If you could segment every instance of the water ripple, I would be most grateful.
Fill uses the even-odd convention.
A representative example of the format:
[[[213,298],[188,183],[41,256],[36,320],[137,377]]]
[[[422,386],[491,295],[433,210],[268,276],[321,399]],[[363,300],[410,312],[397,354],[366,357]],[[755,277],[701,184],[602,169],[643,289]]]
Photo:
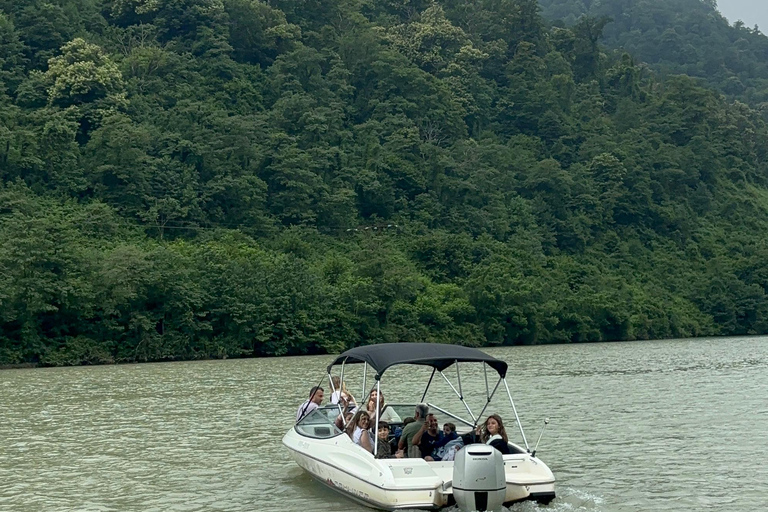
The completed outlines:
[[[298,357],[254,360],[197,362],[58,369],[25,369],[0,371],[0,510],[16,512],[61,511],[218,511],[239,512],[269,510],[312,512],[367,510],[314,482],[290,460],[279,442],[307,390],[318,382],[328,357]],[[624,511],[761,510],[768,497],[767,446],[763,439],[766,428],[765,390],[768,386],[768,338],[743,338],[505,348],[488,350],[511,364],[509,381],[530,440],[546,416],[552,420],[538,451],[558,477],[558,498],[546,508],[527,502],[513,506],[509,512]],[[412,387],[422,389],[430,375],[395,368],[388,375],[386,391],[389,402],[409,400]],[[437,390],[427,398],[437,401],[450,396],[450,390]],[[472,384],[463,378],[465,390]]]

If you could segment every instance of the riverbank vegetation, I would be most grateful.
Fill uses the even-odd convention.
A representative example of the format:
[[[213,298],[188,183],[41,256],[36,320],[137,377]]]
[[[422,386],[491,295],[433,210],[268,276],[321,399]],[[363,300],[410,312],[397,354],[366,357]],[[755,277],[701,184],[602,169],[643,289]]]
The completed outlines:
[[[0,0],[0,364],[57,365],[318,353],[385,341],[435,341],[477,346],[768,333],[768,130],[760,113],[685,76],[660,76],[629,54],[606,50],[598,43],[607,21],[591,17],[549,28],[535,0],[270,0]]]

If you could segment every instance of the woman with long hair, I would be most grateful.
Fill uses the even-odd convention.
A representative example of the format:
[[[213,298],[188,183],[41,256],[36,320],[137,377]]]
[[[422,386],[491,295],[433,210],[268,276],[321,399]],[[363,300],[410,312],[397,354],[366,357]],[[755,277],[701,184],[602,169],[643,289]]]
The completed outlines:
[[[370,392],[366,404],[366,409],[369,415],[375,415],[376,413],[377,397],[378,399],[380,415],[386,405],[383,392],[379,393],[377,389],[373,388]]]
[[[363,410],[358,410],[350,422],[347,428],[347,432],[350,436],[355,444],[359,445],[371,453],[373,453],[374,443],[373,435],[370,429],[372,424],[369,414]]]
[[[510,449],[508,443],[508,437],[501,418],[498,414],[491,414],[488,417],[482,427],[480,434],[480,440],[484,443],[494,447],[503,454],[510,454]]]
[[[376,421],[376,410],[377,398],[378,396],[379,408],[379,421],[384,421],[388,423],[400,423],[402,420],[396,412],[390,407],[387,408],[385,401],[383,392],[379,392],[375,387],[370,392],[366,404],[366,409],[373,421]]]
[[[345,413],[344,416],[340,415],[336,418],[335,423],[336,427],[340,430],[348,434],[351,439],[351,434],[349,431],[349,427],[354,416],[354,413],[350,411]]]
[[[342,408],[355,407],[356,403],[354,397],[348,391],[345,382],[341,380],[339,376],[333,376],[331,380],[334,390],[331,396],[331,403],[335,405],[341,402]]]

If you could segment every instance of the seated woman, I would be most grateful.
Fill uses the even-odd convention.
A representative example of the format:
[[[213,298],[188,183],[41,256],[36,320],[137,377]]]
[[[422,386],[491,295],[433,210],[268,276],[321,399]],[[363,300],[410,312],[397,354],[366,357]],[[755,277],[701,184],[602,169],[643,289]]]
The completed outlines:
[[[376,408],[377,396],[379,401],[379,421],[384,421],[388,423],[399,423],[402,421],[398,414],[391,407],[386,409],[386,405],[383,392],[378,393],[375,387],[370,392],[369,396],[366,402],[366,409],[374,422],[376,418]]]
[[[355,413],[351,412],[351,411],[344,414],[344,416],[340,415],[336,418],[335,423],[336,427],[341,431],[346,431],[348,425],[350,425]]]
[[[508,443],[508,438],[501,418],[498,414],[493,414],[488,417],[483,425],[478,425],[476,431],[459,436],[456,440],[452,441],[446,445],[446,452],[442,461],[454,460],[456,451],[460,450],[463,446],[479,442],[487,444],[493,447],[503,454],[508,454],[512,453]]]
[[[369,416],[366,411],[359,410],[352,419],[347,428],[347,432],[350,436],[355,444],[357,444],[365,449],[369,452],[373,453],[374,440],[373,435],[370,431],[371,421]]]
[[[492,446],[503,454],[507,454],[511,453],[508,442],[508,437],[501,418],[498,414],[491,414],[486,420],[480,434],[480,440],[486,444]]]

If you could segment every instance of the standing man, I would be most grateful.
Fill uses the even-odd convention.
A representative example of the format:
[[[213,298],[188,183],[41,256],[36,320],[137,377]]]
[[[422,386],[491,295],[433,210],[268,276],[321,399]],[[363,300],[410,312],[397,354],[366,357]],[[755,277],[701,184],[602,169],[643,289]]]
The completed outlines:
[[[309,399],[300,406],[297,411],[296,421],[297,423],[304,417],[319,407],[324,397],[324,391],[322,387],[316,386],[311,389],[309,396]]]
[[[396,457],[421,458],[421,451],[418,444],[414,444],[413,439],[416,434],[421,430],[429,410],[427,404],[420,404],[415,407],[414,421],[406,425],[403,429],[398,445],[398,453]]]

